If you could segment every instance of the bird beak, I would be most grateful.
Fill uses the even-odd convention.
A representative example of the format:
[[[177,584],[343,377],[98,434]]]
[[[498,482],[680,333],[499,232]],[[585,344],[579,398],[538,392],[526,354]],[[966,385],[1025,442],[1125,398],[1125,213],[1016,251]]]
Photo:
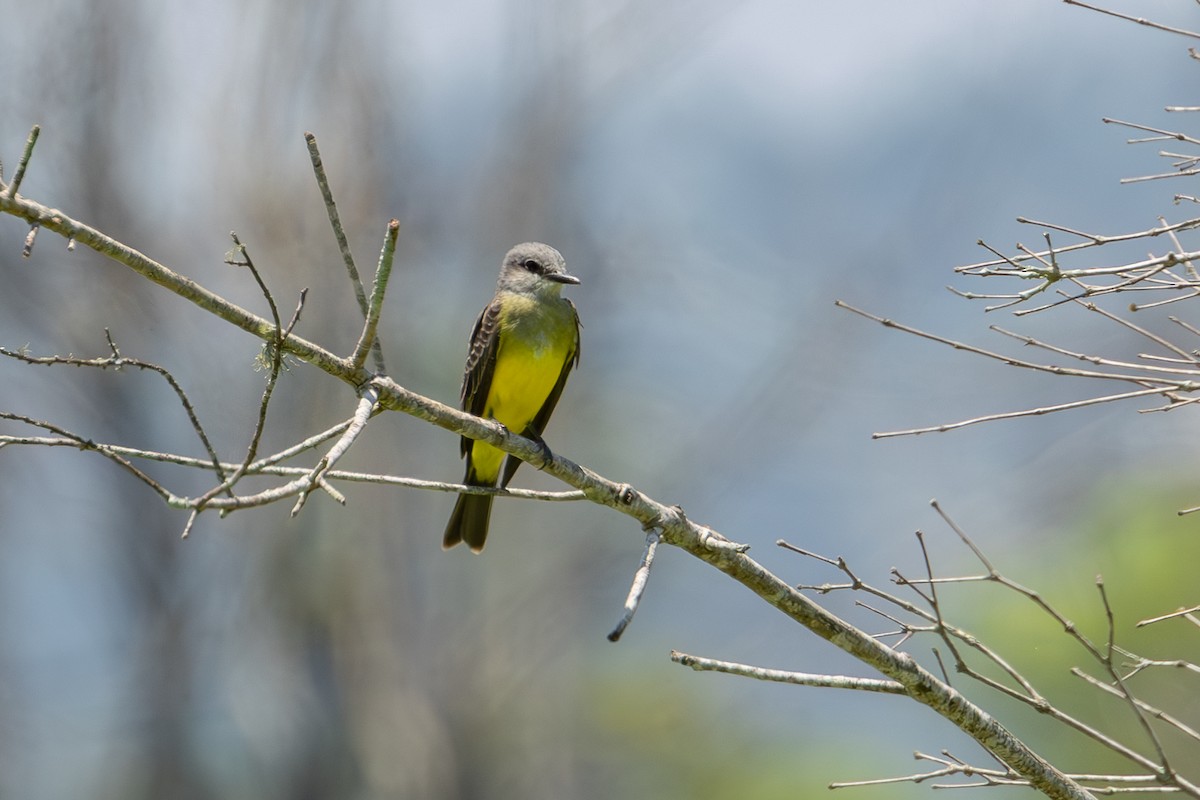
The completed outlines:
[[[547,273],[543,276],[549,280],[559,283],[577,285],[581,283],[580,279],[574,276],[564,273]]]

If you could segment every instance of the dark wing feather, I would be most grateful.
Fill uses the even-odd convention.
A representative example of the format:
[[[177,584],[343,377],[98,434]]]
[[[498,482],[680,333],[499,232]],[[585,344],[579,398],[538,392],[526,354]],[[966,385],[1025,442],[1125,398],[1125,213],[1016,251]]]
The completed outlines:
[[[494,370],[498,347],[499,303],[492,302],[482,310],[473,327],[460,396],[462,410],[477,416],[483,416]],[[475,441],[467,437],[462,437],[460,448],[462,456],[466,456]]]
[[[575,329],[574,349],[572,355],[565,361],[559,377],[543,405],[526,430],[519,433],[529,438],[540,438],[559,400],[571,369],[578,365],[580,357],[580,322],[576,308],[570,300],[562,299],[571,307]],[[506,457],[500,486],[505,488],[522,461],[511,455]]]

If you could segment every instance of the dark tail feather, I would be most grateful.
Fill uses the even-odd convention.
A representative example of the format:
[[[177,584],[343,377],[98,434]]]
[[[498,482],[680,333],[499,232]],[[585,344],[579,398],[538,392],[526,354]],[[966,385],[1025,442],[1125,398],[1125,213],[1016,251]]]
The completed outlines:
[[[448,549],[464,541],[472,551],[477,553],[482,550],[487,536],[493,495],[460,495],[445,530],[442,548]]]

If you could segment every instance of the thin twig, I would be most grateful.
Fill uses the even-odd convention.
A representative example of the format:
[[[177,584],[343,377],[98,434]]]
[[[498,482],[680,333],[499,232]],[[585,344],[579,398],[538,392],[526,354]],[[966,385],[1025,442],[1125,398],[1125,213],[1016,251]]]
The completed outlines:
[[[360,398],[350,425],[346,429],[341,436],[306,477],[307,484],[298,493],[296,502],[290,516],[295,517],[303,507],[313,486],[319,486],[324,489],[343,505],[346,501],[325,482],[323,475],[341,459],[365,429],[366,424],[376,409],[378,401],[378,392],[374,385],[367,385]]]
[[[1106,124],[1110,124],[1153,133],[1162,138],[1176,140],[1193,144],[1200,144],[1200,140],[1178,132],[1166,130],[1143,124],[1126,121],[1112,118],[1105,117],[1100,120]],[[1188,34],[1195,36],[1198,34]]]
[[[1105,664],[1106,654],[1081,633],[1076,625],[1059,612],[1038,593],[1006,577],[996,569],[982,551],[937,502],[933,501],[931,505],[946,523],[973,552],[997,583],[1029,599],[1056,622],[1099,663]],[[1163,763],[1157,763],[1122,743],[1043,701],[1036,702],[1012,692],[982,676],[971,673],[975,677],[1008,694],[1029,703],[1042,712],[1078,731],[1142,767],[1168,777],[1170,782],[1192,795],[1200,798],[1200,787],[1194,786],[1172,771],[1163,773]]]
[[[368,316],[368,303],[364,287],[348,242],[324,167],[315,135],[307,131],[304,136],[315,176],[339,250],[361,312],[365,320]],[[387,370],[384,361],[380,342],[376,338],[371,345],[376,373],[386,374]]]
[[[181,533],[181,538],[188,538],[198,518],[213,497],[224,492],[231,492],[233,486],[244,476],[256,457],[259,444],[265,429],[268,409],[283,362],[285,340],[299,321],[308,289],[301,291],[297,306],[286,329],[282,325],[277,306],[273,296],[254,264],[246,248],[235,233],[230,233],[237,257],[227,258],[226,263],[247,268],[254,278],[268,305],[275,327],[275,334],[266,349],[270,359],[270,367],[268,377],[258,408],[258,413],[246,454],[240,466],[197,500],[191,507],[191,512]],[[225,508],[222,514],[231,509]]]
[[[1101,662],[1113,681],[1118,693],[1128,704],[1144,733],[1150,741],[1157,755],[1161,774],[1172,782],[1178,777],[1167,757],[1161,741],[1142,709],[1126,685],[1113,660],[1113,653],[1116,647],[1115,640],[1115,618],[1102,577],[1097,575],[1096,586],[1101,598],[1105,613],[1107,625],[1106,647]]]
[[[872,439],[878,439],[938,432],[944,432],[987,422],[1031,416],[1038,416],[1056,412],[1162,393],[1167,390],[1162,387],[1153,387],[1146,389],[1109,395],[1055,405],[987,415],[961,421],[913,429],[872,433]],[[1183,391],[1195,391],[1194,387]]]
[[[672,661],[699,671],[714,671],[762,680],[814,687],[843,689],[892,694],[908,694],[903,685],[895,681],[856,677],[805,673],[765,668],[695,656],[672,650],[670,657]]]
[[[1200,359],[1190,355],[1175,359],[1175,363],[1185,362],[1195,364],[1195,368],[1182,368],[1164,367],[1114,360],[1072,351],[993,325],[988,328],[1002,335],[1018,340],[1028,346],[1039,348],[1100,366],[1110,366],[1124,369],[1141,370],[1161,373],[1165,375],[1180,375],[1200,377]]]
[[[1200,731],[1196,730],[1177,718],[1139,699],[1128,696],[1120,690],[1088,674],[1075,666],[1069,671],[1094,687],[1114,696],[1134,703],[1139,710],[1174,728],[1182,734],[1195,741],[1200,743]]]
[[[975,788],[990,786],[1028,786],[1029,782],[1010,769],[988,768],[973,766],[943,750],[944,759],[917,751],[914,758],[940,764],[940,768],[916,774],[886,778],[833,783],[829,788],[833,789],[904,783],[920,784],[932,779],[954,776],[975,777],[982,779],[974,783],[932,783],[934,789]],[[1096,794],[1112,795],[1125,793],[1162,792],[1179,792],[1177,787],[1153,785],[1159,780],[1156,775],[1138,775],[1071,773],[1070,778],[1089,787]]]
[[[1065,4],[1077,6],[1138,24],[1167,32],[1183,35],[1192,38],[1200,38],[1200,34],[1183,29],[1177,28],[1154,22],[1144,18],[1131,16],[1091,5],[1080,0],[1064,0]]]
[[[1169,232],[1188,230],[1200,227],[1200,218],[1194,218],[1170,225],[1165,225],[1131,233],[1111,235],[1090,234],[1054,224],[1017,216],[1017,222],[1033,226],[1046,227],[1071,233],[1086,239],[1086,241],[1056,248],[1054,252],[1058,255],[1094,247],[1146,238],[1153,238]],[[997,259],[956,267],[955,272],[967,274],[984,275],[1013,275],[1015,270],[1025,269],[1024,262],[1038,256],[1049,256],[1049,252],[1045,251],[1018,256],[1006,256],[980,240],[978,244],[999,257]],[[1006,264],[1014,269],[996,270],[991,268]]]
[[[35,146],[40,134],[40,125],[35,124],[31,128],[12,179],[3,193],[9,198],[15,198],[22,183]]]
[[[1131,375],[1084,370],[1026,361],[953,340],[899,323],[891,319],[877,316],[838,300],[835,305],[863,317],[874,321],[886,327],[891,328],[939,343],[960,350],[1000,361],[1008,365],[1064,376],[1131,382],[1137,384],[1145,382],[1154,382],[1183,391],[1200,391],[1200,383],[1180,382],[1172,380],[1149,378],[1139,375]]]
[[[368,350],[376,349],[376,366],[382,371],[382,359],[380,347],[377,337],[377,330],[387,286],[392,268],[399,228],[399,221],[393,218],[388,224],[375,275],[372,294],[368,306],[365,310],[365,321],[363,331],[351,357],[351,363],[355,369],[361,368],[365,362]]]
[[[182,406],[193,429],[210,458],[209,463],[222,481],[225,476],[224,469],[210,440],[207,435],[187,394],[170,371],[160,365],[134,358],[122,356],[109,331],[106,327],[105,334],[111,353],[109,357],[87,359],[70,356],[45,356],[35,357],[23,352],[10,350],[0,346],[0,354],[28,364],[45,365],[65,365],[120,370],[127,366],[154,373],[163,378],[175,394]]]
[[[77,242],[117,262],[223,320],[267,342],[275,341],[279,329],[269,321],[242,308],[104,233],[59,211],[21,196],[12,197],[0,191],[0,212],[40,226],[68,240],[68,247]],[[352,386],[358,386],[371,376],[363,371],[350,369],[346,361],[314,343],[294,335],[288,337],[284,345],[286,351]]]
[[[1186,608],[1182,608],[1170,613],[1151,618],[1144,619],[1136,623],[1136,627],[1141,627],[1166,620],[1173,619],[1195,613],[1200,611],[1200,605]]]
[[[937,615],[907,600],[862,581],[850,568],[843,558],[831,559],[810,552],[780,540],[779,545],[794,552],[811,557],[838,568],[852,579],[850,584],[807,587],[825,593],[838,590],[850,590],[868,593],[924,620],[935,624],[928,627],[921,627],[906,623],[873,607],[860,603],[863,607],[901,625],[906,639],[912,634],[924,632],[937,632]],[[1047,704],[1045,700],[1019,671],[999,654],[969,632],[942,620],[940,624],[942,629],[1000,668],[1026,695],[997,682],[989,683],[995,688],[1039,707]],[[903,578],[898,571],[893,571],[901,585],[906,585],[928,601],[927,597],[916,589],[912,580]],[[972,674],[977,679],[982,680],[982,676]],[[929,582],[937,581],[950,579],[933,579]],[[990,576],[982,576],[990,581]]]
[[[458,494],[480,494],[554,502],[576,501],[585,499],[584,493],[577,490],[554,491],[472,486],[450,482],[426,480],[404,476],[337,470],[328,470],[325,474],[326,480],[332,480],[428,490]],[[246,475],[297,477],[310,475],[312,468],[276,466],[286,453],[290,457],[342,433],[353,421],[348,420],[331,429],[269,457],[256,461],[246,469]],[[213,470],[215,465],[205,459],[147,450],[125,446],[85,440],[88,444],[87,448],[103,454],[109,453],[131,459],[142,459],[186,467]],[[82,438],[0,435],[0,448],[7,446],[35,446],[79,448]],[[230,472],[239,468],[241,463],[220,462],[221,469]],[[220,503],[212,502],[209,507],[220,508]],[[237,508],[236,502],[228,507]]]
[[[68,441],[80,450],[96,452],[114,462],[155,491],[163,500],[169,503],[172,496],[164,487],[148,475],[140,470],[120,454],[98,446],[90,440],[69,431],[55,424],[12,412],[0,411],[0,418],[18,422],[46,430]]]
[[[660,535],[657,528],[652,528],[647,532],[645,548],[638,568],[635,573],[621,616],[607,638],[612,642],[617,642],[632,620],[639,606],[647,585],[654,558],[660,539]]]

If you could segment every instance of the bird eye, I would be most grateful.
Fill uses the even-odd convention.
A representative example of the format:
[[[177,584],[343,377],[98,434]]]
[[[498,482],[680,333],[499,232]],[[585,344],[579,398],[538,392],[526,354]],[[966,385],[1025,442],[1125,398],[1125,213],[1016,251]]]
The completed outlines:
[[[522,263],[524,268],[531,272],[540,274],[543,270],[541,265],[536,259],[529,259]]]

